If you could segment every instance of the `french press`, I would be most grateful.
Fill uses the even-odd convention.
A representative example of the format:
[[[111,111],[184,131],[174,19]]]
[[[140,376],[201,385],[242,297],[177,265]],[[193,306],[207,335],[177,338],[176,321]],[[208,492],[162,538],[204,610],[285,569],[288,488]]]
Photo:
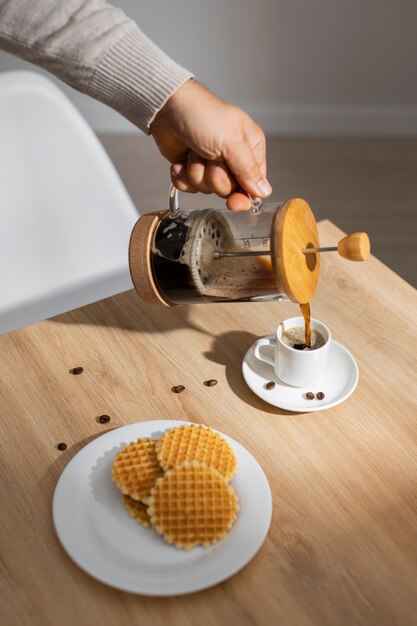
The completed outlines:
[[[204,209],[185,211],[180,208],[178,190],[172,185],[169,194],[169,210],[147,213],[139,218],[132,231],[129,247],[129,263],[132,281],[140,297],[149,304],[171,306],[176,304],[206,302],[291,300],[298,303],[310,302],[317,286],[320,267],[320,252],[337,250],[342,257],[356,261],[365,261],[371,251],[367,233],[354,233],[343,238],[336,247],[320,248],[317,226],[312,210],[304,199],[296,198],[277,203],[265,203],[251,198],[252,208],[247,211],[232,212],[226,209]]]

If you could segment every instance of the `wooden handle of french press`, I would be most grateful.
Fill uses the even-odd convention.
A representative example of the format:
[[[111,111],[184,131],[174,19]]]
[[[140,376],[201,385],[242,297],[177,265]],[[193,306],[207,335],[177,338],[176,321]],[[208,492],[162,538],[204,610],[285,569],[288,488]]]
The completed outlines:
[[[370,254],[370,241],[367,233],[363,232],[357,232],[346,236],[338,242],[337,248],[339,255],[346,259],[353,261],[363,261],[367,260]]]

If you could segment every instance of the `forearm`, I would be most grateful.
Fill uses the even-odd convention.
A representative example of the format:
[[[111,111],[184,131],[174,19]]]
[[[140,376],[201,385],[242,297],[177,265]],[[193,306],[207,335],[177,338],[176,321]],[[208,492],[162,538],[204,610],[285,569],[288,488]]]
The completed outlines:
[[[75,88],[113,107],[145,132],[149,132],[149,127],[156,114],[178,87],[191,77],[191,73],[175,63],[147,38],[132,20],[121,11],[102,0],[0,0],[0,48],[44,68]]]

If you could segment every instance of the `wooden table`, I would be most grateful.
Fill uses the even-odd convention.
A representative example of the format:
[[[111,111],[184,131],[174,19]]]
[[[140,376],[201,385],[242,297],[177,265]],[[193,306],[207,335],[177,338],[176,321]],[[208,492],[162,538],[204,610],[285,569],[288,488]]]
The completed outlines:
[[[241,374],[241,360],[247,348],[257,337],[270,333],[279,320],[298,313],[293,303],[201,305],[149,309],[132,291],[0,337],[1,528],[1,623],[8,626],[159,625],[308,625],[409,625],[417,622],[417,407],[416,398],[417,300],[415,290],[373,257],[365,264],[353,264],[330,254],[324,255],[319,289],[312,303],[313,314],[331,327],[334,337],[354,353],[360,367],[360,382],[353,396],[337,408],[313,414],[292,414],[264,404],[246,387]],[[261,463],[270,482],[273,498],[273,520],[267,540],[252,562],[234,577],[212,589],[176,598],[151,598],[124,593],[101,584],[84,573],[68,557],[57,540],[51,520],[51,500],[58,477],[71,458],[90,441],[110,428],[148,419],[180,419],[206,423],[238,439]],[[321,244],[330,245],[343,235],[331,222],[320,222]],[[186,392],[176,395],[169,390],[174,384],[186,384]],[[100,425],[95,419],[102,413],[111,415],[111,423]],[[219,385],[209,388],[202,384],[207,378],[218,378]],[[82,365],[83,375],[69,375],[69,368]],[[58,452],[56,443],[66,441],[68,450]]]

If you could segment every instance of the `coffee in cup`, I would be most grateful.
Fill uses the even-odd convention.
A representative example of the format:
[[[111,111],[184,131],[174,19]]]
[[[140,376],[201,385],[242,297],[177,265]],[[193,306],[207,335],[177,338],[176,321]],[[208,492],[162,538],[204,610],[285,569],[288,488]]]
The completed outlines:
[[[307,351],[319,349],[324,345],[326,341],[322,333],[318,330],[314,328],[311,331],[310,347],[305,342],[305,328],[302,326],[296,326],[284,332],[281,336],[281,341],[286,345],[294,349],[299,350]]]

